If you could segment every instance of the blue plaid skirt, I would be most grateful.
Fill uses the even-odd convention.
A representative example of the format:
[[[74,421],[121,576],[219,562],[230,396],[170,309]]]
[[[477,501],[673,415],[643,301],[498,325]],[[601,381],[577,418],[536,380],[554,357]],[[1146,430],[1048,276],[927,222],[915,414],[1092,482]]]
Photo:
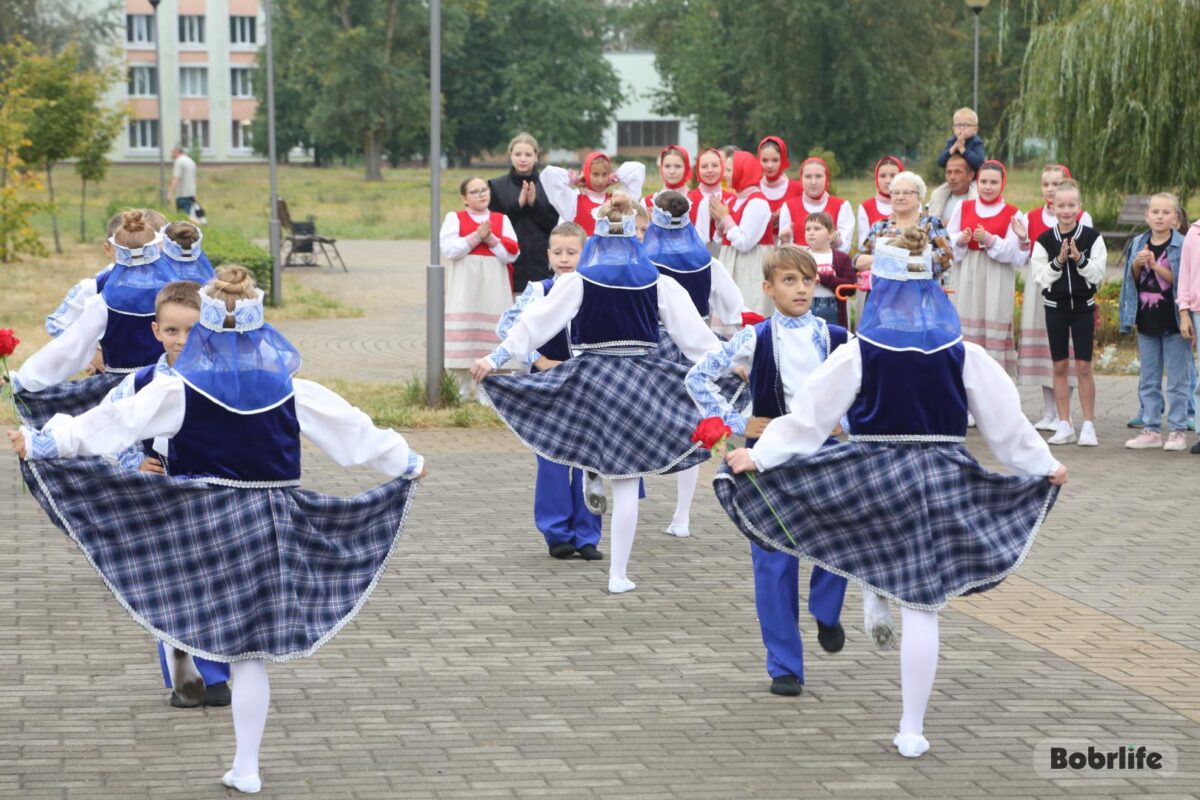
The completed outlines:
[[[127,471],[99,457],[22,462],[23,475],[33,494],[52,519],[79,547],[119,602],[135,621],[166,643],[208,660],[223,662],[262,658],[279,661],[312,655],[354,617],[376,585],[398,543],[413,496],[414,482],[395,479],[353,498],[343,499],[294,488],[226,488],[194,480]]]
[[[614,480],[681,471],[705,461],[710,454],[690,439],[701,418],[699,411],[683,385],[687,367],[649,355],[620,356],[585,353],[542,373],[488,376],[478,389],[480,402],[491,406],[524,445],[549,461],[584,469]]]
[[[127,377],[127,373],[104,372],[76,381],[67,381],[34,393],[23,391],[16,396],[16,404],[22,423],[38,430],[56,414],[61,413],[76,417],[100,404],[109,391]]]
[[[767,472],[733,475],[723,463],[713,483],[719,502],[744,535],[762,546],[795,555],[852,580],[907,607],[925,610],[941,609],[951,597],[991,589],[1021,564],[1059,492],[1045,478],[1002,475],[985,469],[959,444],[887,444],[850,442],[827,447],[810,456],[794,458]]]
[[[750,405],[751,395],[746,382],[736,375],[721,376],[717,381],[717,386],[722,396],[727,399],[735,410],[740,413]],[[689,370],[693,363],[685,356],[671,337],[663,330],[660,335],[658,347],[650,352],[652,356],[682,364]]]

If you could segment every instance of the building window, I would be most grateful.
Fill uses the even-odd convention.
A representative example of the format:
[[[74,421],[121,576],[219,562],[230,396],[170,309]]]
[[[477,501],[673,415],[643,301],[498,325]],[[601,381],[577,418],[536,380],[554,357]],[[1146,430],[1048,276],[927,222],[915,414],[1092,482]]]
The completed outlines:
[[[253,16],[230,16],[230,43],[234,45],[256,45],[256,30],[257,18]]]
[[[210,145],[208,120],[183,120],[180,127],[180,147],[187,149],[198,147],[208,149]]]
[[[195,44],[199,45],[205,43],[205,17],[200,15],[180,15],[178,19],[179,29],[179,43],[184,44]]]
[[[253,68],[237,67],[231,68],[231,95],[234,97],[254,97],[252,82]]]
[[[179,93],[181,97],[208,97],[207,67],[180,67],[180,84]]]
[[[159,141],[158,135],[159,129],[158,120],[132,120],[128,123],[129,145],[130,150],[143,149],[157,149]]]
[[[127,37],[126,42],[132,44],[154,44],[154,19],[152,15],[136,14],[126,14]]]
[[[679,121],[675,120],[654,120],[650,121],[618,121],[618,148],[653,147],[664,147],[678,142]]]
[[[150,66],[133,66],[128,69],[128,97],[152,97],[158,94],[157,68]]]
[[[231,134],[231,148],[235,150],[249,151],[253,146],[250,120],[233,120]]]

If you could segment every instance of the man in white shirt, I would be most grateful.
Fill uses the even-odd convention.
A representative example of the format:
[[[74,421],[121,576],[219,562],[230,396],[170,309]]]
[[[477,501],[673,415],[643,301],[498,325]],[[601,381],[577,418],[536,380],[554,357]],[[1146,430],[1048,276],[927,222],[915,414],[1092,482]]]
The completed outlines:
[[[171,151],[172,158],[174,163],[172,180],[168,191],[168,203],[173,199],[177,210],[189,215],[195,203],[197,166],[194,160],[184,153],[181,147],[177,145]]]
[[[962,154],[955,154],[948,159],[945,168],[946,182],[932,191],[927,207],[929,215],[938,217],[945,224],[951,217],[956,209],[963,200],[978,198],[974,181],[976,175]]]

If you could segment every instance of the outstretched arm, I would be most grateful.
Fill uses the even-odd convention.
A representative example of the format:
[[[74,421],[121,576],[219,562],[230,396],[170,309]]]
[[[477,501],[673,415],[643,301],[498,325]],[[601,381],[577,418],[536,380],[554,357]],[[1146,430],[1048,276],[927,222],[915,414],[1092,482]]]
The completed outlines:
[[[301,379],[293,379],[297,416],[301,433],[342,466],[367,466],[392,477],[419,478],[424,472],[424,458],[410,449],[404,437],[393,430],[377,428],[369,416],[336,393],[317,383]]]

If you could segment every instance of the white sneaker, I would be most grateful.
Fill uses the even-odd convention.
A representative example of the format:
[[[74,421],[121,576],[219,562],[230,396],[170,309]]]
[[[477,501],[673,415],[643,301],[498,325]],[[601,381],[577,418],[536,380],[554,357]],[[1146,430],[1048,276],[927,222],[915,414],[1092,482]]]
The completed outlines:
[[[610,575],[608,587],[610,594],[618,594],[631,591],[636,588],[636,584],[626,578],[621,578]]]
[[[690,530],[688,526],[683,526],[672,522],[664,531],[669,535],[678,538],[686,538],[690,537]]]
[[[915,758],[921,756],[931,748],[927,739],[920,734],[897,734],[893,741],[898,750],[900,755],[907,758]]]
[[[1057,426],[1056,432],[1047,440],[1049,445],[1057,445],[1074,443],[1077,437],[1073,426],[1070,421],[1060,420]]]
[[[1060,420],[1057,414],[1046,414],[1034,424],[1035,429],[1042,431],[1056,431]]]
[[[227,787],[235,789],[242,793],[252,794],[260,792],[262,787],[261,779],[258,774],[247,776],[235,776],[231,769],[222,777],[222,783]]]
[[[1085,421],[1082,425],[1078,438],[1078,444],[1081,446],[1098,446],[1098,441],[1093,422],[1089,421]]]

